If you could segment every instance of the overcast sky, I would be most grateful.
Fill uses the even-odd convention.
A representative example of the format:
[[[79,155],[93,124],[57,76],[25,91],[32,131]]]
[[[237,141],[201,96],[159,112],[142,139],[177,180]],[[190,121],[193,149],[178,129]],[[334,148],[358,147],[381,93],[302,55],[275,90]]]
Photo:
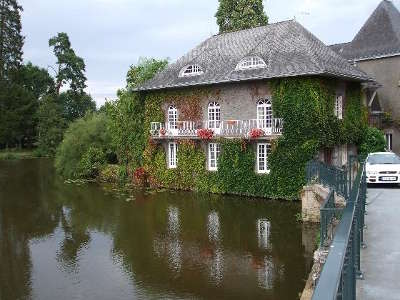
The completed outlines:
[[[67,32],[77,54],[85,59],[88,82],[87,90],[100,106],[106,98],[113,99],[118,88],[124,87],[126,72],[131,64],[136,64],[139,57],[168,58],[173,61],[210,36],[217,33],[218,29],[214,15],[218,6],[218,0],[18,0],[24,9],[22,16],[23,32],[25,36],[24,59],[45,68],[56,63],[48,44],[48,39],[60,32]],[[376,7],[382,0],[265,0],[264,4],[270,23],[294,18],[324,42],[328,44],[350,41]],[[397,7],[400,8],[400,0],[393,0]]]

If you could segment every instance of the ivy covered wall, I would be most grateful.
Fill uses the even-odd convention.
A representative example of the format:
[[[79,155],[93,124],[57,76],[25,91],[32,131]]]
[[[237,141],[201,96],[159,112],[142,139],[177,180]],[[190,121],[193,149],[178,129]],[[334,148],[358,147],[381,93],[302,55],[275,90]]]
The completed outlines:
[[[149,140],[144,155],[144,167],[148,174],[150,183],[156,186],[216,193],[231,193],[252,196],[287,199],[298,199],[299,193],[305,182],[305,164],[317,154],[320,149],[346,143],[359,144],[366,129],[366,112],[362,106],[360,85],[356,83],[346,83],[345,89],[343,121],[334,117],[334,104],[337,88],[341,83],[331,79],[311,78],[288,78],[263,83],[270,86],[273,99],[273,109],[275,116],[284,119],[284,133],[278,140],[272,142],[272,150],[268,157],[268,162],[271,172],[267,175],[255,174],[256,155],[255,142],[243,139],[219,139],[215,142],[221,143],[221,152],[218,162],[218,171],[212,172],[206,170],[206,144],[200,141],[179,140],[178,165],[176,169],[167,169],[165,144]],[[165,103],[173,102],[184,115],[185,120],[200,120],[202,100],[205,96],[218,98],[218,93],[208,88],[200,88],[177,91],[157,92],[145,94],[145,114],[144,133],[149,138],[150,122],[165,122]]]

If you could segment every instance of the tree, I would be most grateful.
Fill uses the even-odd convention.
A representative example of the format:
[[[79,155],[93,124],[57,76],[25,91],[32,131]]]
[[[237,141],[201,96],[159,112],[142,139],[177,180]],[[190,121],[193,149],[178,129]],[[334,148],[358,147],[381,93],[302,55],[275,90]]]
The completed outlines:
[[[37,106],[37,103],[33,94],[22,86],[17,84],[6,81],[0,82],[0,145],[8,147],[17,145],[20,147],[32,137],[34,136],[35,119],[34,117]]]
[[[66,178],[92,178],[97,176],[101,168],[106,162],[106,157],[112,150],[110,133],[107,130],[107,125],[108,119],[104,113],[93,113],[87,115],[83,118],[77,120],[71,124],[65,133],[64,138],[57,150],[55,161],[55,165],[58,172]]]
[[[77,119],[85,116],[87,112],[92,111],[96,111],[96,103],[92,100],[91,96],[84,92],[79,92],[72,90],[68,90],[68,91],[61,93],[58,98],[58,101],[63,108],[63,115],[67,122],[71,122]]]
[[[57,59],[56,82],[55,88],[57,95],[60,93],[60,89],[64,84],[68,83],[71,89],[76,92],[82,92],[86,86],[85,65],[84,61],[81,57],[77,56],[71,46],[68,35],[65,33],[58,33],[58,35],[53,37],[49,40],[49,46],[53,47],[53,51]]]
[[[67,127],[67,122],[63,116],[63,107],[58,103],[55,95],[47,95],[41,100],[38,112],[38,148],[41,154],[46,155],[54,155],[57,147],[60,143],[62,141],[64,132]]]
[[[120,163],[126,167],[130,164],[134,168],[142,165],[142,156],[145,145],[145,138],[143,125],[144,123],[144,103],[139,93],[132,92],[132,89],[154,77],[155,74],[165,68],[169,61],[165,59],[158,60],[151,58],[141,58],[137,65],[132,65],[127,73],[127,80],[126,89],[118,91],[118,100],[114,102],[107,102],[103,109],[107,111],[107,114],[110,119],[109,128],[114,146]]]
[[[132,89],[152,78],[153,78],[156,73],[162,70],[166,67],[168,63],[168,59],[163,59],[159,60],[152,58],[145,58],[141,57],[139,60],[137,65],[131,65],[129,70],[127,73],[127,89]]]
[[[13,81],[18,83],[31,92],[37,100],[38,100],[45,95],[53,91],[54,87],[54,80],[50,75],[47,70],[34,65],[30,61],[26,64],[21,66],[20,70],[16,73],[14,77],[15,77]]]
[[[21,21],[20,12],[22,11],[22,7],[18,4],[16,0],[0,0],[0,81],[8,78],[11,72],[19,68],[22,61],[22,50],[24,39],[21,33]]]
[[[268,18],[264,11],[263,3],[262,0],[219,0],[219,7],[217,12],[215,16],[217,19],[217,24],[219,25],[219,29],[220,33],[241,30],[269,24],[268,23]]]

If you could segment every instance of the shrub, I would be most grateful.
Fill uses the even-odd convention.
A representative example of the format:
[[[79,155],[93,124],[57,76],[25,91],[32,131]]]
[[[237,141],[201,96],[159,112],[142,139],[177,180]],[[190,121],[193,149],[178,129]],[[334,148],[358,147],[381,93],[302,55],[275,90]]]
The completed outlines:
[[[133,175],[134,183],[137,185],[141,186],[145,186],[147,181],[147,174],[146,170],[142,167],[140,167],[136,169]]]
[[[72,123],[65,133],[63,141],[57,149],[55,161],[55,165],[58,172],[65,178],[77,178],[94,176],[99,171],[98,169],[105,159],[106,155],[112,151],[111,143],[111,139],[107,130],[107,117],[102,113],[92,113]]]
[[[383,132],[380,130],[376,128],[372,127],[367,127],[367,128],[362,139],[362,142],[360,146],[360,155],[364,156],[364,157],[373,152],[380,152],[385,150],[386,144],[385,138]]]

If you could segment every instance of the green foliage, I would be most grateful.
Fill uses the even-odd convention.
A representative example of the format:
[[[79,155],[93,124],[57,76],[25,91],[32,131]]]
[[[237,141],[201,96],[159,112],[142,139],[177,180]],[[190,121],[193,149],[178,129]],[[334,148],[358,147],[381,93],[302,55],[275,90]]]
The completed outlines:
[[[55,154],[57,146],[59,145],[63,138],[63,133],[67,127],[67,123],[63,116],[63,109],[61,105],[56,101],[56,96],[52,95],[47,95],[41,99],[38,112],[38,148],[41,154],[45,156],[52,156]]]
[[[360,144],[367,129],[367,109],[363,106],[361,98],[361,90],[359,85],[355,84],[352,84],[347,87],[345,108],[341,138],[342,143],[355,144],[359,145]]]
[[[0,148],[5,147],[12,147],[17,145],[20,147],[25,143],[29,143],[35,133],[34,131],[35,121],[35,114],[38,104],[33,94],[22,86],[18,84],[5,81],[0,81]]]
[[[65,178],[73,178],[90,177],[96,175],[105,161],[105,157],[107,153],[112,152],[111,138],[107,129],[107,119],[105,114],[97,114],[93,113],[75,121],[71,124],[65,133],[64,138],[57,150],[55,161],[55,165],[58,172]]]
[[[1,0],[0,3],[0,81],[9,79],[10,74],[19,69],[22,62],[22,48],[24,43],[24,39],[21,33],[22,26],[21,25],[21,14],[22,8],[16,0]]]
[[[77,173],[79,178],[85,178],[87,179],[96,178],[99,174],[101,170],[106,164],[106,156],[102,149],[98,148],[92,145],[85,153],[81,158],[78,165],[78,169]]]
[[[130,91],[130,90],[150,79],[159,71],[166,67],[168,60],[162,60],[141,58],[137,66],[131,66],[127,74],[127,84],[126,89],[118,91],[118,100],[114,102],[107,102],[104,108],[110,120],[108,129],[112,138],[112,142],[117,154],[119,163],[124,166],[126,173],[135,169],[143,164],[143,153],[146,143],[148,134],[145,134],[144,125],[144,118],[145,106],[142,94]],[[155,109],[159,109],[159,107],[154,106]]]
[[[239,30],[246,29],[268,24],[268,18],[264,11],[263,2],[262,0],[219,0],[219,7],[217,12],[215,16],[217,19],[217,23],[219,27],[219,31],[220,33]]]
[[[57,36],[52,37],[49,41],[49,46],[53,48],[53,52],[57,59],[56,81],[56,85],[55,89],[57,94],[59,94],[61,88],[64,84],[69,83],[70,89],[76,92],[82,92],[86,86],[85,65],[84,61],[81,57],[77,56],[72,48],[68,35],[65,33],[58,33]]]
[[[364,156],[365,158],[369,153],[376,152],[380,152],[385,151],[386,145],[386,143],[384,135],[382,131],[374,127],[367,127],[365,134],[362,139],[360,146],[360,155]]]
[[[91,96],[82,91],[81,92],[77,92],[73,90],[68,90],[68,91],[61,93],[58,98],[58,101],[63,108],[63,116],[67,122],[71,122],[77,119],[84,117],[86,113],[96,111],[96,104],[94,100],[92,100]]]
[[[163,59],[159,60],[152,58],[145,58],[141,57],[137,65],[132,65],[127,73],[127,90],[132,89],[137,87],[142,84],[148,80],[152,79],[156,73],[164,69],[168,64],[168,59]]]
[[[31,92],[37,101],[42,97],[47,94],[51,92],[54,87],[54,80],[49,74],[47,70],[34,65],[30,61],[26,64],[21,66],[18,72],[14,73],[14,81],[21,85],[26,89]]]

